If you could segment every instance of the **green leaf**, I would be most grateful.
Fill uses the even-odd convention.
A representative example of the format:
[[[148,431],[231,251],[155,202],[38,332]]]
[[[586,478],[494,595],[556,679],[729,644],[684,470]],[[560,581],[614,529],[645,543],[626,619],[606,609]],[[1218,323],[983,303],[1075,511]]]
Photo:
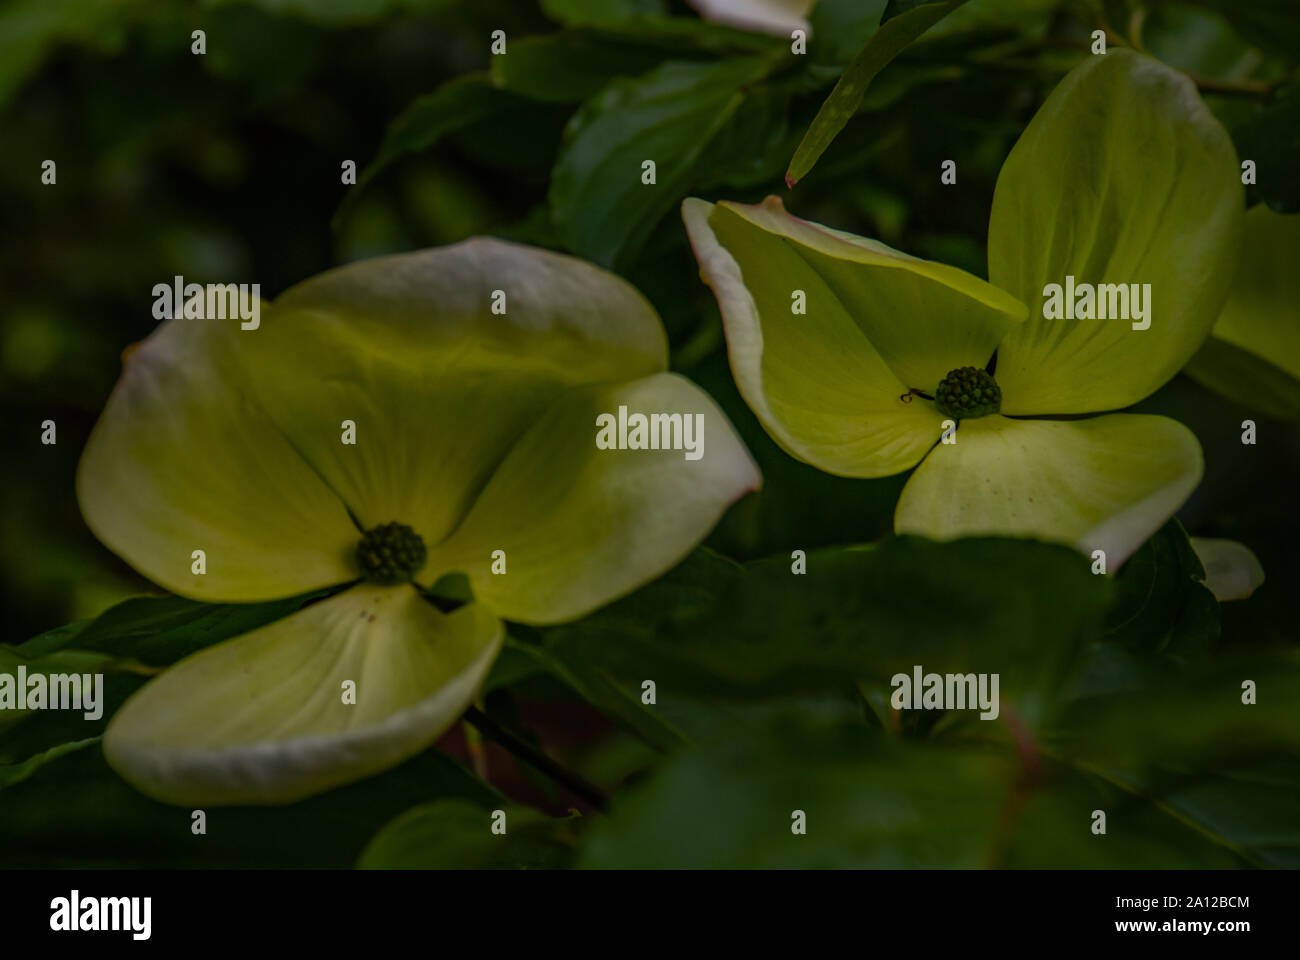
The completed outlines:
[[[286,599],[253,604],[208,604],[179,597],[142,597],[125,600],[70,633],[66,627],[44,633],[17,647],[16,651],[26,658],[40,657],[75,645],[77,650],[106,653],[119,658],[129,658],[151,666],[167,666],[196,651],[285,617],[329,592],[318,590]]]
[[[888,0],[882,13],[880,20],[881,25],[900,15],[908,13],[933,1],[934,0]]]
[[[1203,77],[1238,81],[1260,76],[1261,69],[1272,65],[1221,16],[1184,2],[1151,7],[1141,26],[1141,42],[1146,52],[1170,66]]]
[[[391,122],[376,157],[358,174],[356,185],[351,185],[333,220],[336,229],[354,207],[363,190],[382,172],[402,157],[431,148],[445,136],[486,121],[507,125],[537,107],[529,98],[498,88],[486,73],[462,75],[447,82],[435,92],[416,99]]]
[[[1190,828],[1250,864],[1294,867],[1300,864],[1300,808],[1293,801],[1300,787],[1300,713],[1294,708],[1300,693],[1300,665],[1293,656],[1269,659],[1239,656],[1219,659],[1194,672],[1166,670],[1137,689],[1077,700],[1043,738],[1049,753],[1079,770],[1105,780]],[[1254,681],[1257,703],[1243,703],[1243,682]]]
[[[491,75],[500,87],[534,100],[570,103],[587,100],[614,78],[638,76],[665,61],[711,60],[721,55],[778,53],[781,46],[770,39],[686,19],[653,17],[638,17],[629,22],[601,22],[599,26],[578,27],[551,34],[523,38],[511,43],[509,55],[492,58]]]
[[[580,863],[582,867],[626,869],[689,868],[807,868],[978,867],[985,862],[1013,767],[1007,759],[991,752],[888,739],[839,712],[779,714],[731,738],[704,743],[671,760],[645,784],[619,799],[609,817],[592,824]],[[806,816],[806,835],[793,833],[795,810]]]
[[[1220,14],[1237,29],[1240,34],[1263,49],[1274,51],[1294,61],[1300,48],[1300,20],[1293,0],[1251,0],[1247,4],[1236,0],[1190,0],[1190,2]]]
[[[827,85],[838,77],[843,68],[857,53],[877,30],[886,4],[886,0],[818,0],[810,14],[811,40],[807,54],[812,61],[809,69],[817,75],[834,68],[834,73],[826,77]]]
[[[456,0],[208,0],[209,5],[217,7],[248,3],[276,17],[296,17],[325,26],[338,28],[363,25],[398,14],[427,13],[452,7]]]
[[[13,715],[0,727],[0,764],[22,764],[67,744],[99,737],[120,707],[149,677],[145,675],[131,672],[116,672],[108,666],[103,666],[104,678],[102,692],[102,717],[87,720],[84,710],[52,710],[30,711]]]
[[[742,103],[744,86],[759,79],[769,68],[766,60],[744,59],[713,63],[669,62],[638,78],[616,80],[583,106],[571,122],[553,174],[549,196],[557,231],[571,251],[607,267],[627,261],[663,216],[677,204],[688,189],[700,155]],[[656,183],[643,183],[643,162],[654,161]]]
[[[0,790],[24,781],[45,765],[67,754],[99,742],[99,736],[65,742],[49,748],[18,763],[0,763]]]
[[[824,103],[793,156],[786,174],[787,185],[791,187],[807,175],[830,144],[856,112],[872,79],[904,49],[950,12],[961,6],[967,0],[939,0],[935,2],[912,3],[906,10],[897,9],[891,14],[892,3],[887,7],[879,29],[874,33],[850,64]]]
[[[1261,200],[1277,213],[1300,214],[1300,179],[1295,172],[1300,166],[1300,88],[1292,87],[1233,126],[1233,138],[1241,159],[1256,161],[1256,183],[1246,189],[1251,200]]]
[[[1025,799],[998,865],[1016,868],[1043,869],[1179,869],[1240,868],[1249,862],[1206,833],[1199,825],[1182,818],[1158,798],[1145,796],[1090,770],[1077,769],[1068,762],[1044,760],[1040,777]],[[1092,826],[1097,809],[1106,814],[1106,834],[1093,834]]]
[[[1126,563],[1116,578],[1116,598],[1108,616],[1106,642],[1123,643],[1135,652],[1167,658],[1180,665],[1205,657],[1219,640],[1219,604],[1204,584],[1205,571],[1181,523],[1173,518],[1143,545]]]
[[[570,865],[577,842],[575,818],[555,819],[525,807],[502,803],[496,809],[505,813],[505,834],[493,834],[494,813],[491,808],[456,799],[417,806],[391,821],[370,841],[357,863],[360,869],[399,869],[562,868]]]
[[[145,798],[113,773],[93,742],[80,749],[58,751],[25,779],[0,791],[0,867],[62,867],[347,868],[353,866],[372,835],[406,809],[438,799],[460,799],[481,806],[498,807],[505,799],[442,753],[429,750],[385,774],[285,807],[227,807],[206,809],[206,835],[192,834],[191,809],[168,806]]]
[[[620,23],[636,17],[650,15],[664,15],[668,7],[665,0],[541,0],[542,11],[549,17],[558,22],[573,25],[600,23]]]
[[[728,123],[712,140],[699,161],[700,174],[694,188],[702,193],[725,187],[749,187],[772,180],[779,175],[795,134],[790,125],[790,94],[786,91],[757,88],[747,95]]]
[[[651,746],[664,752],[685,743],[686,735],[670,721],[665,712],[641,703],[639,683],[622,682],[612,676],[600,659],[586,656],[584,651],[578,651],[570,658],[568,650],[548,648],[508,636],[504,650],[516,663],[516,676],[532,675],[524,672],[525,663],[561,682],[583,700]]]
[[[100,653],[68,649],[54,651],[38,657],[28,657],[19,653],[17,648],[0,645],[0,673],[15,677],[21,665],[28,675],[72,674],[81,676],[83,709],[36,710],[16,709],[0,711],[0,763],[11,763],[24,760],[63,742],[98,735],[121,702],[148,677],[151,671],[131,661]],[[103,686],[98,694],[92,689],[87,692],[84,677],[104,674]],[[94,719],[86,718],[88,712],[97,712],[101,715]],[[92,707],[86,699],[102,696]]]
[[[527,37],[513,43],[508,55],[494,58],[491,69],[493,78],[501,88],[538,100],[565,103],[583,101],[595,94],[612,79],[642,74],[673,55],[673,44],[652,44],[635,37],[624,37],[606,30],[575,29],[542,36]]]
[[[592,824],[580,865],[601,868],[714,867],[1184,867],[1295,866],[1300,860],[1300,810],[1293,801],[1300,782],[1300,718],[1294,709],[1300,675],[1294,662],[1257,660],[1219,664],[1211,674],[1161,683],[1140,691],[1083,701],[1040,737],[1018,733],[1013,754],[1003,725],[970,721],[948,743],[934,726],[927,740],[890,738],[852,713],[827,705],[779,711],[682,751],[642,785],[620,795],[609,818]],[[1239,681],[1248,676],[1260,678],[1258,707],[1241,704]],[[807,836],[790,833],[794,810],[806,814]],[[1095,810],[1106,812],[1106,835],[1090,832]]]
[[[656,679],[660,709],[671,716],[674,697],[752,698],[843,690],[862,678],[882,682],[919,664],[928,672],[1001,672],[1001,694],[1032,726],[1053,709],[1056,692],[1082,651],[1082,644],[1098,631],[1111,594],[1106,578],[1091,576],[1087,559],[1066,548],[1024,541],[976,539],[939,544],[904,536],[873,547],[808,551],[805,574],[794,574],[789,554],[739,567],[701,552],[655,583],[577,623],[544,631],[546,648],[561,662],[604,671],[629,699],[639,695],[643,679]]]
[[[125,39],[126,27],[136,16],[141,4],[128,1],[110,5],[89,0],[15,0],[0,11],[0,106],[4,105],[60,44],[71,43],[102,50],[120,48]]]

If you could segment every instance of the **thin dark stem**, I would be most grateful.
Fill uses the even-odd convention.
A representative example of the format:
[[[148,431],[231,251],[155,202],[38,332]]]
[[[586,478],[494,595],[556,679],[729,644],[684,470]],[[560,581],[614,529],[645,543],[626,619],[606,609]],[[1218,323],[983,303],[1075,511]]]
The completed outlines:
[[[1204,77],[1191,73],[1187,73],[1201,92],[1229,96],[1243,97],[1257,99],[1267,98],[1275,89],[1276,85],[1268,82],[1258,81],[1235,81]]]
[[[1041,751],[1031,731],[1018,714],[1008,703],[1001,707],[1002,718],[1011,733],[1020,762],[1020,770],[1007,801],[1001,812],[988,858],[988,866],[996,868],[1002,866],[1012,840],[1012,836],[1031,794],[1039,783],[1042,772],[1042,762]]]
[[[497,743],[512,754],[561,785],[599,811],[608,811],[609,800],[600,789],[577,774],[564,768],[536,748],[505,729],[476,707],[470,707],[465,713],[463,719],[477,729],[484,737]]]

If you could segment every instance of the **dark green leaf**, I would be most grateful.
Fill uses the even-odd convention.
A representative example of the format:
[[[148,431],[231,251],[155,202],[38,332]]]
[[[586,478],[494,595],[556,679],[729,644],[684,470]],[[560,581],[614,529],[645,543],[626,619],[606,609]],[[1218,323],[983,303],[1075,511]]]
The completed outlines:
[[[428,13],[452,6],[456,0],[242,0],[278,17],[290,15],[331,27],[341,27],[362,25],[398,13]]]
[[[963,4],[967,0],[938,0],[919,3],[882,22],[880,27],[845,70],[843,75],[824,103],[793,156],[786,174],[786,183],[792,187],[810,171],[825,150],[857,111],[869,85],[878,72],[904,49],[950,12]],[[890,17],[888,8],[884,16]]]
[[[95,736],[86,739],[64,742],[33,755],[20,762],[0,764],[0,790],[12,786],[25,780],[46,764],[51,762],[66,754],[82,749],[99,742],[99,737]]]
[[[743,88],[763,75],[769,67],[768,61],[747,59],[712,63],[668,62],[641,77],[617,79],[582,107],[571,122],[554,174],[549,196],[557,230],[570,250],[607,268],[624,261],[645,240],[657,222],[680,202],[688,188],[698,159],[714,135],[724,127],[743,99]],[[643,183],[643,162],[655,162],[655,184]]]
[[[1098,775],[1073,768],[1067,763],[1047,762],[1040,781],[1029,792],[999,860],[1000,865],[1018,868],[1049,869],[1186,869],[1233,868],[1243,866],[1247,861],[1198,827],[1157,802]],[[1094,814],[1098,809],[1106,815],[1105,834],[1093,833]]]
[[[0,715],[0,764],[20,764],[70,741],[85,741],[100,734],[115,711],[133,691],[145,682],[151,671],[129,660],[124,660],[105,654],[74,650],[57,650],[39,657],[30,658],[18,655],[14,648],[0,646],[0,673],[16,678],[19,665],[25,668],[27,675],[73,674],[81,676],[84,692],[86,675],[103,674],[103,684],[93,708],[83,692],[82,709],[4,710]],[[88,719],[86,713],[99,713],[98,718]]]
[[[757,89],[746,96],[728,123],[709,144],[699,162],[700,173],[694,189],[705,192],[722,187],[745,188],[778,178],[797,134],[791,130],[789,116],[791,96],[782,91]]]
[[[836,67],[836,76],[877,30],[886,5],[885,0],[820,0],[814,6],[809,17],[812,32],[809,53],[814,69]]]
[[[526,808],[504,803],[495,808],[505,813],[505,834],[493,834],[494,809],[460,800],[450,800],[413,807],[385,826],[368,844],[357,865],[363,869],[564,868],[571,862],[577,843],[576,818],[553,819]]]
[[[541,6],[547,16],[559,22],[569,24],[619,23],[641,16],[665,15],[667,8],[666,0],[541,0]]]
[[[808,551],[806,574],[794,575],[789,555],[737,567],[702,550],[653,584],[579,622],[545,631],[547,649],[561,662],[603,672],[629,699],[638,696],[643,679],[655,679],[663,712],[675,696],[754,697],[840,690],[862,678],[886,682],[898,671],[910,674],[915,664],[937,673],[999,672],[1003,703],[1011,701],[1032,726],[1049,710],[1053,693],[1079,657],[1082,644],[1098,630],[1111,593],[1105,578],[1091,576],[1086,559],[1067,548],[1017,540],[975,539],[943,544],[902,536],[871,547]]]
[[[71,634],[60,628],[36,637],[17,647],[16,651],[25,658],[39,657],[75,645],[77,650],[103,653],[153,666],[167,666],[196,651],[283,618],[329,591],[319,590],[283,600],[249,604],[207,604],[178,597],[143,597],[124,600]]]
[[[1116,601],[1109,614],[1106,641],[1126,644],[1132,651],[1159,656],[1177,664],[1204,657],[1218,640],[1218,605],[1212,593],[1204,586],[1205,572],[1181,524],[1175,519],[1170,521],[1127,561],[1116,578]]]
[[[888,0],[880,18],[880,23],[883,24],[902,14],[908,13],[933,1],[931,0]]]
[[[1043,739],[1052,755],[1157,807],[1162,814],[1190,827],[1217,845],[1250,863],[1283,866],[1300,866],[1300,807],[1294,799],[1300,792],[1300,710],[1300,668],[1293,659],[1236,658],[1219,660],[1198,673],[1151,678],[1140,688],[1076,701]],[[1245,681],[1254,682],[1256,703],[1243,702]]]
[[[1203,0],[1190,0],[1195,4],[1220,14],[1234,26],[1242,36],[1263,49],[1275,51],[1295,61],[1300,52],[1300,13],[1294,0]]]
[[[49,54],[61,43],[74,43],[97,49],[120,47],[124,40],[123,5],[108,6],[91,0],[16,0],[0,10],[0,105],[4,105],[25,80],[38,69]]]
[[[546,35],[527,37],[511,44],[509,55],[494,58],[490,71],[498,86],[535,100],[574,103],[587,100],[614,78],[638,76],[667,60],[714,59],[720,54],[773,52],[773,39],[687,19],[640,17],[629,23],[614,19],[597,27],[580,27]]]
[[[381,172],[402,157],[431,148],[444,136],[485,121],[494,120],[506,125],[536,107],[529,99],[496,87],[487,74],[467,74],[449,81],[433,93],[418,98],[391,122],[375,159],[359,173],[356,184],[351,186],[335,217],[336,225],[347,215],[365,187]]]
[[[1261,200],[1274,210],[1288,214],[1300,213],[1300,121],[1300,87],[1293,87],[1249,116],[1231,131],[1241,160],[1254,160],[1256,167],[1256,184],[1248,189],[1248,197]]]
[[[592,824],[580,866],[599,868],[718,868],[973,867],[982,865],[991,852],[993,832],[1010,784],[1012,765],[992,752],[889,739],[844,715],[799,713],[773,717],[730,739],[710,741],[682,753],[645,784],[622,797],[608,818]],[[806,835],[793,833],[795,811],[806,816]]]
[[[445,755],[430,750],[386,773],[282,808],[228,807],[206,809],[206,835],[192,834],[191,810],[157,803],[136,792],[109,768],[98,745],[91,744],[50,759],[27,778],[0,791],[0,867],[156,867],[253,868],[257,867],[344,868],[353,866],[370,838],[403,810],[438,798],[459,799],[483,806],[497,806],[504,800]]]
[[[621,724],[649,745],[661,750],[671,749],[686,740],[684,733],[672,724],[664,713],[642,703],[640,699],[640,681],[628,682],[613,677],[599,659],[577,655],[569,657],[546,648],[510,637],[504,649],[506,654],[517,660],[530,661],[611,719]],[[522,670],[518,664],[514,669]]]
[[[495,58],[492,65],[493,79],[503,88],[537,100],[576,103],[588,99],[615,77],[635,76],[645,72],[673,55],[673,44],[656,44],[599,30],[576,29],[548,35],[524,38],[511,45],[509,56]]]

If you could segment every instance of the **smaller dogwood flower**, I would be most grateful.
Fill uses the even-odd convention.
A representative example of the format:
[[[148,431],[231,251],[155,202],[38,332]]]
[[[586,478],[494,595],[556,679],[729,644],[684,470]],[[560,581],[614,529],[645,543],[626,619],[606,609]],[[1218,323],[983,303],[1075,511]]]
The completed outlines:
[[[144,686],[114,715],[103,740],[108,761],[124,778],[154,798],[177,804],[284,803],[383,770],[427,747],[470,705],[501,647],[505,619],[540,625],[570,620],[636,588],[675,564],[704,537],[730,503],[759,485],[758,471],[724,416],[703,391],[667,370],[667,339],[652,306],[627,282],[574,258],[491,239],[474,239],[455,246],[357,263],[309,279],[264,308],[256,331],[216,319],[170,319],[125,359],[123,373],[84,451],[76,483],[81,510],[96,536],[149,579],[178,594],[204,601],[265,601],[338,585],[347,587],[275,623],[192,654]],[[474,600],[445,614],[417,590],[455,573],[469,582]],[[611,417],[633,425],[615,450],[597,445],[597,424]],[[672,430],[697,418],[689,458]],[[659,415],[653,437],[634,418]]]
[[[705,281],[713,288],[723,317],[732,369],[741,394],[772,437],[790,454],[833,474],[879,478],[913,468],[895,511],[895,531],[944,539],[987,533],[1069,542],[1117,566],[1184,503],[1203,473],[1199,443],[1183,425],[1158,415],[1105,414],[1142,400],[1175,375],[1205,339],[1228,293],[1242,219],[1243,195],[1233,145],[1186,77],[1145,56],[1121,49],[1090,58],[1063,79],[1016,143],[998,178],[989,229],[989,283],[948,265],[917,259],[878,242],[791,217],[774,196],[758,206],[686,200],[682,213]]]

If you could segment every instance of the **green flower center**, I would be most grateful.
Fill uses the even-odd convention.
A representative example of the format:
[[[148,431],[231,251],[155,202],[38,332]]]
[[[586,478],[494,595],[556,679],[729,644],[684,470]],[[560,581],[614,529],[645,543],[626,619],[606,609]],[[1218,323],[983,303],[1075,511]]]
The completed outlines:
[[[934,401],[940,411],[956,419],[984,417],[1000,411],[1001,390],[991,375],[984,370],[973,367],[962,367],[950,371],[940,383],[936,391]]]
[[[395,522],[377,526],[365,532],[356,550],[356,557],[365,580],[375,583],[390,585],[409,581],[426,564],[427,552],[422,537],[409,526]]]

